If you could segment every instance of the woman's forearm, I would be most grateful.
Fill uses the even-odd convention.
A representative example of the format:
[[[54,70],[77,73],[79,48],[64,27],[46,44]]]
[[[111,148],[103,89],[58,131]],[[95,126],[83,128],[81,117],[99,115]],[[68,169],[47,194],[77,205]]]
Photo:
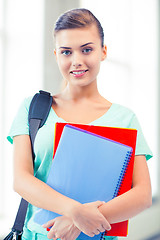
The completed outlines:
[[[110,224],[127,220],[133,217],[138,214],[142,211],[151,206],[151,197],[147,193],[145,194],[141,189],[141,188],[136,187],[138,188],[134,188],[123,194],[106,203],[99,207],[99,210],[105,217],[109,222]]]
[[[45,183],[28,173],[22,173],[23,177],[19,179],[17,179],[18,183],[16,184],[15,185],[14,190],[30,203],[40,208],[44,208],[44,209],[58,213],[62,215],[68,215],[74,206],[76,206],[80,205],[80,203],[61,194],[50,187]]]
[[[14,190],[30,203],[40,208],[43,208],[63,215],[67,215],[76,204],[81,205],[81,204],[57,192],[50,187],[45,183],[33,176],[33,166],[32,157],[31,144],[30,139],[28,135],[20,135],[22,136],[18,136],[14,137],[14,142],[13,140],[14,148],[14,156],[13,154],[14,160]]]
[[[141,155],[135,157],[133,175],[133,185],[132,189],[125,193],[115,198],[107,203],[106,203],[99,208],[100,212],[105,216],[110,223],[114,223],[124,221],[128,219],[133,217],[145,209],[151,206],[152,202],[152,195],[150,178],[145,156]]]

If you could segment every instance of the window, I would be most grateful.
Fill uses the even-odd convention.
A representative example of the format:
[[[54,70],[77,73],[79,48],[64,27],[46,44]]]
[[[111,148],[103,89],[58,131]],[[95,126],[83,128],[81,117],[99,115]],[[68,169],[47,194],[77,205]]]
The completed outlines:
[[[158,126],[158,69],[158,0],[120,0],[105,0],[100,1],[101,4],[97,8],[97,1],[91,0],[81,0],[81,6],[90,9],[95,14],[102,24],[105,36],[105,41],[108,47],[108,56],[106,61],[102,63],[101,70],[99,75],[98,84],[99,89],[102,95],[112,102],[116,102],[131,108],[137,115],[148,143],[154,154],[154,158],[148,162],[152,183],[154,197],[158,191],[158,172],[157,168],[158,156],[158,136],[157,132]]]
[[[34,1],[30,0],[26,1],[16,0],[15,1],[9,0],[8,1],[0,0],[0,67],[3,71],[0,71],[0,134],[0,193],[0,220],[1,228],[0,235],[5,234],[12,225],[19,203],[20,198],[12,189],[12,146],[7,142],[6,137],[18,108],[25,97],[30,96],[42,88],[43,74],[43,47],[44,15],[43,17],[44,4],[44,0],[36,0]]]

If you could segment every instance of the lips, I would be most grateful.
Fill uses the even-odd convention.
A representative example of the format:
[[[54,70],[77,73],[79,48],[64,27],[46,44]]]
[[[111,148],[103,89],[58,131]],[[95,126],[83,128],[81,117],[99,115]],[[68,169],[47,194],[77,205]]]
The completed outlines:
[[[74,70],[70,72],[72,74],[76,77],[80,77],[84,75],[88,70]]]

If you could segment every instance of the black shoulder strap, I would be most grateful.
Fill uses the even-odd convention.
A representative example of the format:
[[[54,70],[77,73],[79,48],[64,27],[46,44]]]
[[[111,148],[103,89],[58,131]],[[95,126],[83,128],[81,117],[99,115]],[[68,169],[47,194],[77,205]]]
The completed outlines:
[[[35,94],[32,100],[30,105],[28,117],[29,127],[29,133],[31,140],[32,147],[33,159],[34,161],[34,143],[35,137],[39,128],[41,128],[44,124],[48,116],[50,109],[52,105],[53,99],[49,92],[41,91],[38,92],[40,93]]]
[[[34,162],[34,153],[33,149],[35,137],[37,132],[39,128],[43,126],[48,116],[50,109],[52,105],[52,97],[50,94],[50,93],[43,91],[39,91],[39,93],[35,94],[32,100],[30,105],[28,118],[29,124],[29,132],[31,140],[33,157],[33,164]],[[19,239],[15,236],[21,235],[23,231],[23,228],[26,214],[28,205],[28,202],[22,198],[20,203],[19,207],[14,224],[12,228],[12,232],[3,240],[8,239],[9,239],[10,236],[15,237],[15,239]]]

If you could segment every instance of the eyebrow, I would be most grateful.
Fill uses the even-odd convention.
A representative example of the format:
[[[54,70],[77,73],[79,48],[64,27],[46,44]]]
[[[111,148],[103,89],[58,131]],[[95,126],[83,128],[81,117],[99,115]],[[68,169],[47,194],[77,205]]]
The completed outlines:
[[[90,44],[93,44],[93,42],[89,42],[80,46],[81,48]],[[59,49],[63,48],[64,49],[73,49],[70,47],[65,47],[61,46],[63,47],[59,47]]]
[[[87,43],[82,45],[79,47],[83,47],[90,44],[93,44],[93,42],[89,42]]]

